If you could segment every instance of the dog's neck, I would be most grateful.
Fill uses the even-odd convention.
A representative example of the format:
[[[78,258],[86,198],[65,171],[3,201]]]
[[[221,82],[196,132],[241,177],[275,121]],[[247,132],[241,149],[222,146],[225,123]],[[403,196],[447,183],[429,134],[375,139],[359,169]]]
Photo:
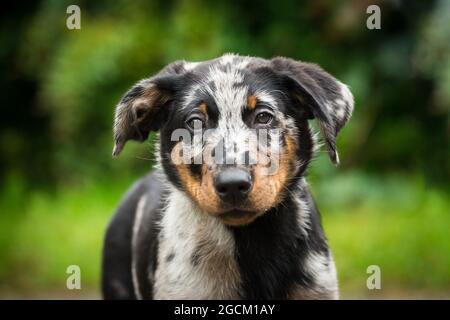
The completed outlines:
[[[311,251],[327,253],[327,245],[319,222],[315,216],[316,212],[311,211],[305,179],[300,179],[281,203],[264,214],[248,225],[239,227],[229,227],[223,224],[219,218],[211,216],[201,210],[187,194],[168,183],[166,203],[160,224],[162,244],[159,262],[164,264],[164,256],[170,255],[172,251],[178,252],[176,258],[178,267],[177,273],[196,273],[203,278],[214,269],[215,278],[224,279],[219,282],[198,288],[194,286],[191,290],[202,290],[206,294],[220,298],[241,298],[236,295],[236,288],[243,288],[246,298],[266,297],[277,298],[285,298],[289,293],[285,290],[295,283],[307,286],[311,278],[307,270],[306,262]],[[158,278],[170,281],[171,274],[164,274]],[[161,270],[169,268],[165,266]]]

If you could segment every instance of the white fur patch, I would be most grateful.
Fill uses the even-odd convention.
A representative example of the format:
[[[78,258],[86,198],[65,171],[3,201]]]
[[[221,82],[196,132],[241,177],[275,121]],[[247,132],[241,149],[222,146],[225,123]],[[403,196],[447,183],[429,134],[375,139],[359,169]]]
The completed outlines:
[[[343,99],[347,104],[349,109],[349,113],[352,113],[354,105],[354,98],[348,86],[342,83],[339,83],[341,88],[341,92]]]
[[[255,95],[259,101],[260,101],[272,107],[272,108],[276,108],[276,104],[277,105],[274,97],[269,92],[265,91],[259,91],[255,93]]]
[[[302,233],[305,237],[308,237],[309,232],[311,229],[310,211],[308,205],[305,201],[301,200],[300,197],[296,196],[295,199],[296,202],[298,207],[297,212],[297,218],[298,224]]]
[[[184,69],[187,71],[189,71],[193,69],[199,65],[201,63],[199,62],[185,62],[183,65]]]
[[[340,82],[338,82],[339,86],[340,86],[341,96],[343,98],[335,100],[335,103],[337,107],[336,113],[336,117],[341,124],[343,126],[349,119],[353,111],[354,105],[354,98],[348,86]]]
[[[147,202],[147,196],[144,195],[139,199],[136,210],[132,233],[132,269],[131,267],[133,285],[135,294],[138,300],[142,300],[142,295],[139,289],[137,271],[137,263],[136,259],[137,243],[138,235],[142,220],[145,211],[145,207]]]
[[[167,206],[160,224],[161,231],[160,236],[160,244],[158,252],[158,265],[155,275],[154,295],[155,299],[234,299],[239,298],[240,279],[237,264],[234,256],[235,248],[233,236],[219,220],[200,211],[185,194],[175,188],[171,188]],[[195,255],[200,255],[197,263],[192,263]],[[171,261],[167,261],[168,255],[172,255]]]
[[[315,289],[318,291],[322,291],[327,292],[331,295],[330,298],[333,299],[338,299],[338,286],[336,270],[334,261],[331,253],[327,256],[317,253],[311,252],[307,259],[306,264],[308,272],[312,274],[319,289]]]

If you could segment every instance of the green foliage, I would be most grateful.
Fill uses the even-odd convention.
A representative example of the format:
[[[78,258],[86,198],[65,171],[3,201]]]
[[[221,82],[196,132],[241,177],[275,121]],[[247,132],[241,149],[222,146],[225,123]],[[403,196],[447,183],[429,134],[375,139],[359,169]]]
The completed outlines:
[[[11,58],[18,68],[11,70],[18,79],[26,79],[34,85],[29,95],[23,96],[17,86],[12,88],[12,95],[4,105],[23,98],[24,116],[3,120],[1,146],[6,156],[6,163],[0,166],[1,174],[6,176],[11,165],[21,171],[38,171],[44,163],[52,163],[44,169],[48,174],[30,179],[33,184],[40,184],[44,181],[73,180],[107,170],[110,175],[114,166],[108,158],[111,146],[111,127],[113,108],[122,93],[135,82],[156,72],[167,63],[177,59],[196,60],[210,59],[227,52],[266,56],[283,55],[318,63],[351,87],[356,99],[355,116],[340,138],[340,148],[347,155],[349,166],[377,172],[419,171],[434,183],[445,184],[450,175],[448,139],[450,102],[449,31],[446,23],[450,5],[443,0],[435,5],[415,3],[397,7],[384,4],[382,30],[372,31],[365,28],[366,10],[351,2],[327,4],[313,2],[301,5],[295,1],[263,2],[256,8],[247,0],[235,5],[220,1],[215,4],[201,1],[147,2],[82,3],[82,30],[68,30],[65,26],[65,9],[69,2],[45,1],[21,23],[21,37],[4,34],[5,40],[22,39],[16,46],[9,45]],[[16,160],[28,156],[28,149],[39,153],[36,164]],[[138,170],[131,161],[124,161],[120,168]],[[22,130],[13,125],[20,122]]]
[[[433,289],[443,292],[450,287],[450,245],[448,227],[450,223],[450,203],[448,195],[425,185],[420,179],[397,177],[369,177],[354,173],[341,176],[326,183],[320,183],[316,191],[318,202],[325,208],[323,218],[326,230],[337,264],[341,283],[347,292],[363,292],[367,295],[384,296],[390,291],[400,288],[412,290],[428,290]],[[383,290],[379,292],[369,292],[364,285],[367,278],[366,270],[369,265],[377,265],[381,267]]]
[[[67,277],[66,268],[70,265],[79,265],[82,273],[82,288],[87,290],[98,289],[99,281],[102,241],[107,222],[123,192],[128,186],[132,179],[125,180],[79,184],[76,188],[63,186],[54,193],[48,193],[37,191],[21,194],[22,202],[16,203],[16,207],[11,207],[2,203],[0,210],[7,213],[12,211],[17,214],[4,214],[0,216],[0,282],[0,295],[12,295],[16,292],[38,292],[49,288],[64,292]],[[15,198],[17,180],[11,180],[8,186],[11,194],[7,194],[3,197]]]
[[[450,284],[450,236],[448,229],[450,222],[450,202],[448,196],[435,189],[429,190],[419,179],[400,177],[370,177],[356,173],[352,173],[320,181],[313,179],[312,186],[319,204],[325,229],[336,260],[340,284],[343,297],[388,297],[396,294],[401,297],[426,297],[431,294],[437,297],[447,297]],[[0,216],[0,296],[9,297],[21,296],[40,297],[46,294],[50,297],[68,296],[73,298],[98,297],[102,239],[107,222],[122,194],[136,177],[131,178],[80,184],[75,188],[63,185],[55,194],[36,191],[26,195],[26,201],[15,202],[16,207],[8,205],[2,200],[0,210],[4,212],[16,212]],[[67,265],[79,264],[82,274],[82,292],[69,292],[65,287]],[[366,270],[369,265],[379,265],[382,271],[382,291],[369,291],[366,287]],[[18,180],[13,178],[8,184],[8,193],[3,197],[19,200],[25,196]]]
[[[48,290],[64,291],[67,264],[81,265],[84,286],[97,294],[101,243],[107,221],[124,191],[133,179],[147,172],[153,164],[153,135],[142,145],[130,143],[118,160],[111,160],[113,108],[122,94],[137,81],[154,73],[171,61],[182,59],[195,61],[214,58],[226,52],[267,57],[281,55],[317,63],[351,87],[356,103],[353,118],[339,136],[338,143],[342,164],[338,169],[332,167],[323,151],[319,153],[309,178],[320,207],[329,239],[334,251],[344,296],[377,295],[364,288],[367,265],[375,264],[382,266],[383,296],[395,291],[446,292],[450,289],[449,223],[450,133],[450,1],[382,2],[382,30],[371,31],[365,27],[366,7],[357,1],[322,2],[318,1],[303,2],[291,0],[254,2],[247,0],[232,3],[221,0],[215,2],[178,0],[172,1],[78,1],[81,11],[81,30],[68,30],[65,25],[68,1],[43,0],[27,5],[17,4],[1,19],[0,38],[0,85],[5,93],[1,95],[0,144],[0,296],[16,293],[32,296]]]

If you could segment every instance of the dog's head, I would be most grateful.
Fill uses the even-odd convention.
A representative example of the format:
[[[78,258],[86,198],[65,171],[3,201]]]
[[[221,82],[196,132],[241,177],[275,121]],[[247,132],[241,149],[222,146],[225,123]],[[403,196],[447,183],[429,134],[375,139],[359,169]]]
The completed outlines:
[[[196,63],[181,61],[170,64],[153,77],[140,81],[125,94],[116,109],[114,126],[115,144],[113,155],[118,156],[127,140],[145,141],[150,131],[160,131],[160,161],[169,180],[177,187],[187,193],[194,202],[208,214],[221,218],[225,224],[237,226],[250,223],[257,217],[278,205],[289,191],[290,185],[300,178],[312,157],[314,149],[314,139],[308,124],[309,119],[317,119],[331,160],[336,165],[339,161],[336,145],[337,134],[349,119],[353,109],[353,97],[348,88],[316,65],[300,62],[285,58],[264,59],[231,55],[226,55],[217,59]]]

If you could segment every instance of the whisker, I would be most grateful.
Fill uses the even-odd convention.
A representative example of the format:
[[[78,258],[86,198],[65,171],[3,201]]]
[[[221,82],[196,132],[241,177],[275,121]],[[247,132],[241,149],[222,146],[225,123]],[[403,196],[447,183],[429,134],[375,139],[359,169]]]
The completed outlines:
[[[139,156],[137,156],[134,158],[141,160],[150,161],[154,161],[155,159],[156,158],[151,159],[153,158],[147,158]]]

